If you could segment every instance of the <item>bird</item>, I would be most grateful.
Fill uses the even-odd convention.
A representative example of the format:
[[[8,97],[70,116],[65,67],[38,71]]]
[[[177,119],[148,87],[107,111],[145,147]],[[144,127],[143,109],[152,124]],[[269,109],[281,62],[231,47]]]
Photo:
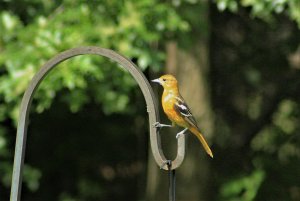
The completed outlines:
[[[161,99],[163,110],[168,118],[172,123],[173,125],[163,124],[156,122],[154,126],[158,128],[167,127],[172,127],[176,125],[184,128],[183,130],[176,134],[177,139],[183,135],[188,130],[195,135],[196,135],[208,155],[213,159],[213,154],[209,146],[197,125],[196,121],[191,112],[189,108],[183,98],[180,94],[177,80],[172,74],[167,74],[151,81],[162,85],[163,89],[162,99]]]

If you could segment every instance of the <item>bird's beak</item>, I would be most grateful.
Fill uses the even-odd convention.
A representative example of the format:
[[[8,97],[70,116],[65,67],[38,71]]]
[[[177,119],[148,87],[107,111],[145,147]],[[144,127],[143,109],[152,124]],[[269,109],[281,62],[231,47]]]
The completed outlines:
[[[150,81],[158,83],[161,85],[161,83],[159,79],[160,78],[152,80]]]

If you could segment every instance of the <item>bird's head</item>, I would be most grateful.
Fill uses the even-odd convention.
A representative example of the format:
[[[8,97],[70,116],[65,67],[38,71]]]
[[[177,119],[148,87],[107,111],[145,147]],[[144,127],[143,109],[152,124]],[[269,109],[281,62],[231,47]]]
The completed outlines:
[[[164,75],[159,78],[152,80],[152,82],[154,82],[158,83],[164,87],[164,89],[177,89],[177,81],[175,77],[173,75],[167,74],[168,75]]]

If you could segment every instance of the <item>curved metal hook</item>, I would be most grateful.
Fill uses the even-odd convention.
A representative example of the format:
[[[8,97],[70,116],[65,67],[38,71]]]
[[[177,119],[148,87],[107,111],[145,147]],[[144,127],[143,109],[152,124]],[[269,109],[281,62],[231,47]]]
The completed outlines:
[[[70,58],[80,55],[92,54],[106,57],[116,62],[128,70],[137,82],[145,98],[147,106],[147,110],[149,117],[151,149],[156,162],[163,170],[168,170],[168,168],[165,164],[166,159],[161,148],[160,136],[156,128],[153,126],[155,122],[159,122],[159,115],[156,100],[152,89],[148,81],[144,75],[135,64],[125,57],[111,50],[97,47],[79,47],[62,52],[47,62],[33,78],[23,97],[21,105],[19,120],[18,125],[15,151],[13,172],[11,194],[10,201],[19,201],[21,192],[22,174],[24,159],[26,142],[28,118],[32,100],[35,91],[38,87],[40,83],[51,70],[58,64]],[[184,158],[185,150],[185,138],[181,137],[178,141],[177,157],[175,159],[172,163],[171,169],[175,169],[180,166]]]

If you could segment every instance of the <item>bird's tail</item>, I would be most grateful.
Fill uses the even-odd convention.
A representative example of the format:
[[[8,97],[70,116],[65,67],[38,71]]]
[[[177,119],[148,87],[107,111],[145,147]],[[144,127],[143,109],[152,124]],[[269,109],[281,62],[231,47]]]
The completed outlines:
[[[198,129],[194,127],[190,127],[189,129],[193,134],[197,136],[197,137],[200,141],[203,147],[209,156],[213,158],[213,154],[210,148],[205,139]]]

